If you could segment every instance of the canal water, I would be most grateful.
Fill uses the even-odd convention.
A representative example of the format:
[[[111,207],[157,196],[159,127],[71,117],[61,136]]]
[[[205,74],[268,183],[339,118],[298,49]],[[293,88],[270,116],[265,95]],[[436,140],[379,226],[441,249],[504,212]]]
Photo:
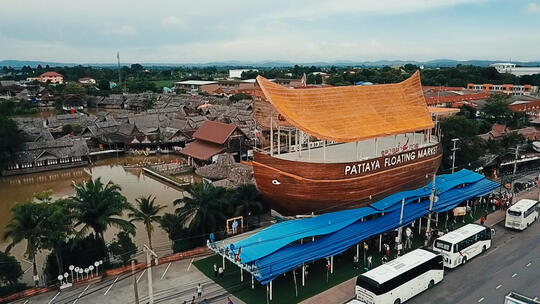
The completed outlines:
[[[123,164],[136,164],[143,160],[151,162],[168,162],[179,157],[175,155],[140,157],[124,156],[95,160],[91,166],[9,177],[0,178],[0,235],[3,235],[5,226],[11,218],[10,208],[13,204],[31,199],[34,193],[46,190],[52,190],[54,199],[74,195],[73,183],[82,183],[90,178],[95,179],[100,177],[103,182],[112,181],[121,187],[121,191],[130,203],[134,203],[136,198],[143,196],[154,195],[157,203],[166,206],[163,212],[172,212],[175,208],[172,201],[182,197],[181,190],[143,174],[140,168],[124,169]],[[25,261],[24,254],[26,247],[26,242],[22,242],[12,249],[11,253],[20,261],[24,271],[28,269],[24,276],[24,281],[31,282],[31,269],[27,268],[32,265]],[[162,248],[164,254],[170,249],[170,242],[166,234],[157,224],[152,239],[154,247]],[[146,233],[143,224],[137,223],[134,241],[139,249],[147,242]],[[110,242],[118,231],[115,227],[110,227],[105,234],[106,241]],[[41,272],[43,262],[48,252],[40,252],[38,256],[38,268]],[[187,175],[182,178],[196,180],[198,179],[192,175]],[[4,250],[7,244],[0,240],[0,249]],[[126,212],[123,218],[127,218]]]

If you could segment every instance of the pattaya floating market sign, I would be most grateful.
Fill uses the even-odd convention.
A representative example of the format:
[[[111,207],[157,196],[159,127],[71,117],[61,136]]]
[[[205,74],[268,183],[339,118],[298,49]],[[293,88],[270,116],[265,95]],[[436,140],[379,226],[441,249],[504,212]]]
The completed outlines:
[[[344,165],[344,171],[345,175],[360,175],[390,168],[413,162],[431,156],[436,155],[438,151],[438,145],[434,145],[434,146],[422,148],[401,153],[377,158],[350,165]]]

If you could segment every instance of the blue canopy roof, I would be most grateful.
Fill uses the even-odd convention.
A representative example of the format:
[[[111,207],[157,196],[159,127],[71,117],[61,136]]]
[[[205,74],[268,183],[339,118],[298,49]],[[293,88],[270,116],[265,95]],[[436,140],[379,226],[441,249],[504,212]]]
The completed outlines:
[[[429,200],[425,199],[426,195],[425,189],[431,189],[431,185],[419,189],[399,193],[375,203],[387,207],[383,216],[367,221],[359,221],[362,217],[383,212],[372,207],[367,207],[324,214],[313,218],[284,222],[271,226],[252,236],[234,244],[234,248],[242,248],[240,256],[242,263],[250,263],[255,265],[257,270],[256,278],[264,285],[277,276],[303,263],[335,255],[343,251],[367,238],[395,228],[399,227],[400,204],[388,210],[388,206],[393,206],[404,197],[406,201],[402,225],[406,225],[420,217],[429,213]],[[442,175],[437,179],[436,184],[439,191],[439,199],[433,206],[433,211],[440,212],[450,210],[465,200],[475,197],[485,195],[497,188],[498,184],[488,180],[476,173],[467,170],[463,170],[452,175]],[[302,238],[308,238],[314,236],[319,236],[315,242],[300,244],[294,242]]]

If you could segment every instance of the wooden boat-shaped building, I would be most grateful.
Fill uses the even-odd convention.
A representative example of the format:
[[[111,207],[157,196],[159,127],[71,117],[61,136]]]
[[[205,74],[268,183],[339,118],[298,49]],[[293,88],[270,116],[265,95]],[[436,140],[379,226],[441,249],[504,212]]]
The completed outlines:
[[[269,139],[265,141],[264,148],[254,152],[253,169],[256,182],[260,192],[273,209],[284,215],[316,214],[350,208],[362,207],[394,193],[425,186],[436,172],[442,158],[437,126],[423,96],[419,74],[417,72],[401,83],[378,85],[293,89],[281,86],[260,76],[256,79],[264,95],[254,101],[254,111],[258,126]]]

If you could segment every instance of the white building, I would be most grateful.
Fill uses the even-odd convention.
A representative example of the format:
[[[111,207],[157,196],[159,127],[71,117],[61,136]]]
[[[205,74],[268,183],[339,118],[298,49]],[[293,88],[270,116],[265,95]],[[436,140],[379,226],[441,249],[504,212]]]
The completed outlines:
[[[241,78],[241,76],[243,72],[254,71],[258,72],[258,70],[256,69],[231,69],[233,70],[229,70],[229,78]]]
[[[494,63],[496,64],[491,64],[490,66],[495,68],[499,73],[508,73],[512,74],[516,76],[531,75],[540,73],[540,67],[516,67],[516,64],[510,63]]]

